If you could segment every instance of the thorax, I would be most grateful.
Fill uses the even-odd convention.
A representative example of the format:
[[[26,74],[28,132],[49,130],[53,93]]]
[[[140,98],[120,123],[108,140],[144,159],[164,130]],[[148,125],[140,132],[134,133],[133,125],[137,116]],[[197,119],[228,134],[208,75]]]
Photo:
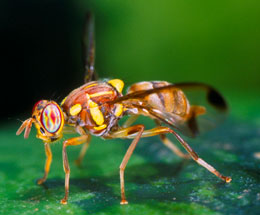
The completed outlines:
[[[90,82],[76,89],[69,94],[64,100],[61,104],[62,109],[66,115],[66,122],[69,124],[82,126],[92,134],[97,136],[101,136],[108,132],[113,126],[117,124],[118,119],[122,116],[122,106],[119,104],[110,104],[109,102],[114,100],[122,95],[117,88],[108,82],[102,81],[93,81],[95,82]]]

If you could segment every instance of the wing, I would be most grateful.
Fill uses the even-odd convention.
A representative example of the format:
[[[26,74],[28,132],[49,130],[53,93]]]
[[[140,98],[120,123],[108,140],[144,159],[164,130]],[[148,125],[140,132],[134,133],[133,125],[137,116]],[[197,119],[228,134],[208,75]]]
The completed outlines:
[[[217,90],[210,86],[206,84],[198,83],[182,83],[174,85],[183,91],[188,99],[191,106],[191,116],[186,122],[182,124],[178,124],[179,127],[183,132],[185,134],[192,137],[196,137],[197,135],[208,131],[214,128],[220,124],[226,119],[228,112],[228,107],[227,103],[222,95]],[[200,107],[205,107],[205,113],[199,114],[201,113],[196,114],[197,109],[199,111]]]
[[[173,127],[178,129],[182,133],[187,136],[194,137],[201,133],[209,130],[215,127],[223,121],[226,117],[228,109],[227,103],[221,94],[216,90],[212,87],[208,85],[200,83],[181,83],[177,84],[173,84],[148,90],[142,90],[131,93],[117,99],[112,103],[122,103],[130,110],[137,110],[142,114],[149,115],[154,118]],[[182,111],[167,111],[167,108],[159,108],[147,101],[147,96],[150,96],[154,94],[161,95],[159,96],[165,95],[169,97],[169,93],[174,93],[179,91],[183,92],[188,102],[187,104],[189,107],[185,116]],[[177,100],[177,104],[175,99],[172,103],[176,106],[182,100]]]
[[[94,25],[94,17],[92,13],[90,11],[88,14],[87,12],[86,18],[83,36],[82,46],[83,48],[83,58],[85,74],[84,81],[86,83],[91,81],[96,80],[95,67],[94,69],[95,59],[95,44]]]

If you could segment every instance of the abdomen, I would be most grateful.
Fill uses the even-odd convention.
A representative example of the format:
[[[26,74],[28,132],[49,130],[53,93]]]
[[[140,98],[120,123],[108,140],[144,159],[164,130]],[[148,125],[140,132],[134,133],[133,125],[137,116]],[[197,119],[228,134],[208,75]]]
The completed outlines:
[[[158,93],[154,93],[145,97],[144,100],[148,105],[152,107],[166,112],[173,113],[179,116],[185,116],[189,111],[189,104],[187,99],[185,95],[182,90],[175,88],[177,89],[170,89],[162,90],[162,91]],[[128,88],[127,94],[138,91],[143,90],[148,90],[156,88],[166,86],[171,84],[165,81],[145,81],[143,82],[139,82],[132,85]]]

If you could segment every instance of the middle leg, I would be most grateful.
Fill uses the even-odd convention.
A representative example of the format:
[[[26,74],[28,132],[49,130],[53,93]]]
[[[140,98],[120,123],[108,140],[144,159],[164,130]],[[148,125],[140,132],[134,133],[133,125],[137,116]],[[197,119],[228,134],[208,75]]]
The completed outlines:
[[[78,157],[75,161],[75,164],[79,167],[80,167],[83,159],[89,147],[91,138],[91,135],[89,135],[86,141],[82,147],[80,153]]]
[[[121,196],[121,200],[120,204],[128,204],[128,202],[126,199],[125,194],[124,175],[125,168],[136,146],[141,137],[144,130],[144,125],[137,125],[121,129],[117,131],[113,132],[109,135],[109,137],[114,138],[127,138],[127,136],[133,133],[135,133],[136,134],[125,155],[120,165],[120,178]]]

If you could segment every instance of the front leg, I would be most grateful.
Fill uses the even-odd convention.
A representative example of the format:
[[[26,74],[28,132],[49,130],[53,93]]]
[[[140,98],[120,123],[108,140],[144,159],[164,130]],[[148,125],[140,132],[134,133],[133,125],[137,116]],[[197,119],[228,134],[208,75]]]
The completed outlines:
[[[49,143],[44,143],[45,149],[46,158],[45,167],[45,172],[43,177],[37,180],[37,184],[39,184],[39,185],[45,182],[48,176],[49,170],[50,170],[50,166],[52,161],[52,154],[51,149]]]
[[[70,170],[69,163],[67,155],[66,148],[67,146],[78,145],[82,144],[88,140],[88,134],[86,134],[81,136],[68,139],[63,142],[63,150],[62,154],[63,158],[63,166],[65,174],[65,195],[63,199],[61,200],[61,204],[67,204],[68,197],[69,193],[69,184]]]

